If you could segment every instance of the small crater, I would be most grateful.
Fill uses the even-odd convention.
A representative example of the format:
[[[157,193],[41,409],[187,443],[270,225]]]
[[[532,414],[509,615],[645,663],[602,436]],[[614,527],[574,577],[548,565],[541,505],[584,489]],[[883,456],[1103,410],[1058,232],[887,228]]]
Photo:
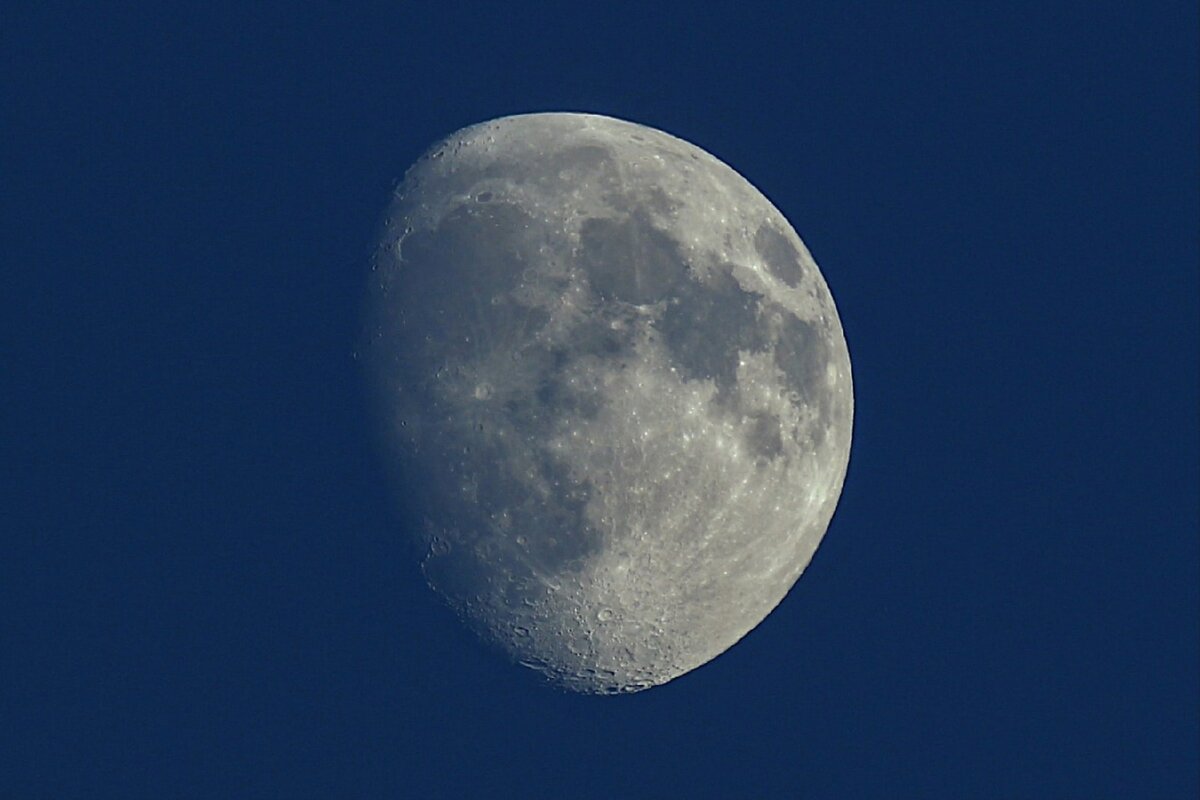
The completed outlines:
[[[476,202],[482,203],[486,203],[491,201],[495,195],[490,191],[485,191],[476,195],[475,198]]]

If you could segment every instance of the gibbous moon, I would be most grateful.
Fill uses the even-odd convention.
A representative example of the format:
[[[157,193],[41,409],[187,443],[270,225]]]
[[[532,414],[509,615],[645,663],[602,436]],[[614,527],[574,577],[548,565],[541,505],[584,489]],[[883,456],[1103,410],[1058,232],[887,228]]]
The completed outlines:
[[[838,315],[825,281],[805,246],[782,214],[738,172],[692,144],[655,129],[595,114],[549,113],[506,117],[463,129],[433,147],[408,171],[388,210],[371,277],[368,360],[387,446],[403,495],[417,510],[426,579],[481,635],[562,687],[584,693],[632,692],[663,683],[706,663],[736,643],[774,609],[808,565],[834,513],[848,464],[853,410],[851,364]]]

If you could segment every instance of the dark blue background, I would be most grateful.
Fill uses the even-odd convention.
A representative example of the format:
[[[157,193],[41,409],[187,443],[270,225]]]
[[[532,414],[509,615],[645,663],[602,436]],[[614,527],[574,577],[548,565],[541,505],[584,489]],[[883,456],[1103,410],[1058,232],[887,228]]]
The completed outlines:
[[[5,798],[651,797],[1195,797],[1198,781],[1198,319],[1197,8],[1193,2],[819,3],[323,3],[300,4],[6,5],[0,27],[3,62],[3,549],[0,555],[0,793]],[[477,645],[419,581],[373,447],[355,351],[366,253],[395,179],[438,136],[497,115],[540,110],[593,110],[659,127],[700,145],[737,168],[782,208],[816,255],[837,300],[854,361],[857,407],[854,453],[840,508],[812,566],[776,613],[725,656],[671,684],[632,697],[590,698],[555,693]]]

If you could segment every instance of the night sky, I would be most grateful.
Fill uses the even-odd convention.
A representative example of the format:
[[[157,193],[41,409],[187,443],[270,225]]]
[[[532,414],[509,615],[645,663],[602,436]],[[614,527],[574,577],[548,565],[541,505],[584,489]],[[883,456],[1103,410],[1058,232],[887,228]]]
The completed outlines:
[[[1200,789],[1200,376],[1200,126],[1195,2],[397,3],[6,4],[0,15],[0,167],[3,273],[0,553],[0,798],[1193,798]],[[478,643],[424,585],[374,439],[356,350],[371,242],[397,179],[431,142],[466,125],[507,114],[559,110],[603,113],[667,130],[726,160],[781,208],[814,254],[836,299],[853,361],[857,415],[850,468],[839,508],[813,563],[778,609],[730,652],[671,683],[630,697],[600,698],[560,693]]]

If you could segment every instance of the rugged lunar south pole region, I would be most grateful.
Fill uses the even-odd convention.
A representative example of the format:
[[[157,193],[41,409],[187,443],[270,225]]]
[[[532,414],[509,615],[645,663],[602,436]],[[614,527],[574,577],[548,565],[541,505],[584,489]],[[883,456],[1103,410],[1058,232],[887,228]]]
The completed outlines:
[[[508,117],[465,128],[432,147],[408,172],[392,198],[372,267],[367,323],[368,361],[390,462],[424,552],[422,569],[429,583],[483,636],[562,687],[584,693],[630,692],[662,684],[709,661],[736,643],[777,606],[809,563],[831,520],[846,475],[853,413],[851,365],[840,321],[824,277],[790,224],[762,194],[730,167],[690,143],[652,128],[598,115],[549,112]]]

